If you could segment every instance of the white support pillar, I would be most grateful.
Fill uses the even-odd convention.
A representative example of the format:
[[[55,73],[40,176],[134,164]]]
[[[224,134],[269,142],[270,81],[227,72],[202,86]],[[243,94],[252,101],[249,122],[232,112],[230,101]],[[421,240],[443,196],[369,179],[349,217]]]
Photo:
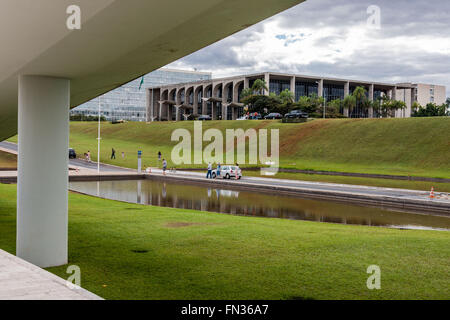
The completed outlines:
[[[265,73],[264,76],[264,80],[266,84],[266,85],[269,90],[264,90],[263,94],[267,96],[269,95],[270,91],[270,73]]]
[[[318,97],[323,97],[323,79],[321,79],[317,81],[318,85]]]
[[[296,102],[296,77],[294,76],[292,76],[290,80],[290,90],[292,93],[294,98],[294,102]]]
[[[70,80],[41,76],[19,76],[18,109],[18,181],[17,190],[17,256],[38,266],[45,267],[64,265],[68,262],[68,152],[69,128]]]
[[[347,81],[344,85],[344,97],[347,97],[350,93],[350,83],[348,82]],[[349,110],[348,108],[344,108],[344,116],[348,117],[349,115]]]
[[[374,84],[370,84],[369,87],[368,97],[369,101],[374,101]],[[374,111],[372,106],[371,106],[368,111],[368,116],[369,118],[373,118],[374,116]]]

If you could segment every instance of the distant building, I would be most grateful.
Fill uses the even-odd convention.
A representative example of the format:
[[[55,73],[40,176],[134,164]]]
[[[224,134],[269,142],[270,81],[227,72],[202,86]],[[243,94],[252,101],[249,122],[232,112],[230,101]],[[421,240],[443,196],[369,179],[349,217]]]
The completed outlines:
[[[162,68],[144,76],[144,81],[141,87],[142,78],[137,79],[105,94],[100,97],[101,115],[105,117],[108,121],[116,120],[143,121],[147,121],[146,94],[146,87],[153,86],[157,86],[197,81],[203,81],[211,79],[212,75],[210,73]],[[79,114],[97,116],[98,110],[99,98],[94,99],[75,108],[70,111],[71,115]]]
[[[404,101],[407,109],[397,111],[394,117],[411,117],[411,106],[415,100],[422,105],[432,102],[439,105],[445,103],[445,87],[436,85],[404,83],[393,84],[359,80],[354,80],[267,72],[256,74],[244,75],[218,79],[212,79],[182,83],[175,85],[154,86],[146,89],[148,94],[147,103],[147,112],[150,121],[173,120],[182,120],[188,115],[209,115],[214,119],[221,119],[230,120],[235,119],[243,115],[243,105],[240,100],[241,91],[250,87],[256,79],[265,80],[269,90],[263,93],[268,95],[270,91],[278,94],[287,88],[293,93],[296,101],[302,96],[313,94],[324,97],[326,101],[341,99],[352,93],[357,86],[364,86],[370,101],[386,95],[393,99]],[[341,112],[346,116],[353,118],[377,118],[376,110],[355,108],[350,110],[344,108]]]

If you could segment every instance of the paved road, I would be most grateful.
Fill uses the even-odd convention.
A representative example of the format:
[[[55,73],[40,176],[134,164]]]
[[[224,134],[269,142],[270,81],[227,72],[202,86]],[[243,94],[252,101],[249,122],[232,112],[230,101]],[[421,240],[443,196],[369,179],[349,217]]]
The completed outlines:
[[[70,159],[69,161],[69,165],[75,166],[87,169],[90,169],[97,170],[97,163],[95,162],[88,162],[84,160],[78,159]],[[114,166],[100,163],[100,171],[127,172],[135,172],[135,170],[124,168]],[[4,142],[0,142],[0,148],[2,148],[15,152],[19,151],[18,150],[18,145],[14,143],[3,141]]]

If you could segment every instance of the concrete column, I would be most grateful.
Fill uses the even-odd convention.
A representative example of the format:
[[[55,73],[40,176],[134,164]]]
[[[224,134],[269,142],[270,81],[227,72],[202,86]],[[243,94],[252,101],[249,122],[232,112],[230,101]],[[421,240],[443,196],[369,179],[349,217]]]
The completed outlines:
[[[153,107],[152,100],[153,94],[152,89],[147,88],[146,91],[146,122],[148,122],[152,121],[153,115]]]
[[[175,117],[176,121],[180,121],[180,113],[181,109],[180,111],[180,106],[175,106]]]
[[[347,97],[350,93],[350,86],[349,82],[346,82],[344,85],[344,97]],[[344,108],[344,111],[343,109],[344,116],[348,117],[349,115],[349,110],[348,108]]]
[[[244,89],[248,89],[249,87],[249,78],[245,77],[244,80]]]
[[[369,87],[368,97],[369,101],[373,101],[374,99],[374,84],[370,84]],[[368,116],[369,118],[373,118],[374,116],[374,112],[373,107],[370,107],[368,111]]]
[[[193,115],[196,116],[198,115],[198,102],[199,104],[198,97],[198,92],[196,92],[196,88],[194,86],[193,93],[194,91],[193,107]]]
[[[296,95],[295,90],[296,90],[295,86],[296,82],[296,77],[294,76],[292,76],[290,82],[290,90],[293,94],[294,98],[294,101],[296,101]]]
[[[69,128],[70,80],[43,76],[19,76],[18,111],[18,174],[17,197],[17,256],[38,266],[45,267],[64,265],[68,262],[68,154]]]
[[[222,105],[222,120],[227,120],[227,114],[228,104],[225,102],[223,102]]]
[[[323,79],[319,79],[321,80],[318,80],[318,95],[319,97],[323,97]]]
[[[212,120],[216,120],[217,107],[216,102],[211,102],[211,118]]]
[[[207,102],[203,100],[202,101],[202,115],[206,115],[207,113]],[[206,98],[207,96],[207,92],[206,88],[203,88],[203,98]]]
[[[270,92],[270,75],[269,73],[265,73],[264,76],[264,80],[266,83],[266,85],[269,90],[264,90],[264,93],[263,94],[268,96]]]
[[[232,120],[236,120],[237,118],[237,113],[238,115],[237,109],[236,107],[232,107]]]

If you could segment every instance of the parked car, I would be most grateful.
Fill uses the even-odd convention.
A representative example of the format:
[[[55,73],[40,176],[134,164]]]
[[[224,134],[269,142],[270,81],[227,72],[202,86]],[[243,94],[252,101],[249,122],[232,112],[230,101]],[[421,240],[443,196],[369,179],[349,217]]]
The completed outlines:
[[[270,113],[263,118],[265,119],[282,119],[282,115],[279,113]]]
[[[76,159],[77,156],[75,150],[73,148],[69,148],[69,159]]]
[[[221,170],[220,175],[223,179],[229,179],[233,178],[236,179],[241,179],[242,175],[242,173],[241,169],[237,166],[232,166],[224,165],[226,166],[222,166]],[[211,177],[216,178],[216,173],[214,170]]]
[[[207,115],[202,115],[198,117],[198,120],[201,121],[207,121],[212,120],[211,116]]]
[[[285,118],[308,118],[308,114],[300,110],[293,110],[285,115]]]

